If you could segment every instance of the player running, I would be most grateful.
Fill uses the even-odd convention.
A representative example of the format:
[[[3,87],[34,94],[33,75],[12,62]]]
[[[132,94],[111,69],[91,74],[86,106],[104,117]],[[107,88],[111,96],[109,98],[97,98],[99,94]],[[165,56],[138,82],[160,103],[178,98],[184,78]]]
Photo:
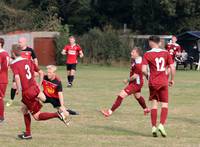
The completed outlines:
[[[44,93],[46,97],[43,98],[46,98],[42,100],[44,104],[45,103],[49,103],[52,104],[54,108],[56,108],[61,111],[65,113],[65,114],[78,115],[78,113],[69,109],[66,110],[66,107],[64,105],[64,101],[62,89],[62,84],[60,80],[57,76],[55,72],[56,72],[57,68],[55,65],[49,65],[45,68],[47,68],[47,75],[44,75],[44,76],[42,84],[43,88],[43,93]]]
[[[35,61],[34,62],[38,67],[38,59],[37,61],[36,55],[33,49],[27,46],[27,39],[23,37],[22,37],[21,38],[20,37],[18,41],[18,45],[16,44],[15,43],[12,47],[11,54],[12,56],[12,52],[13,48],[15,48],[19,45],[19,46],[21,49],[22,50],[21,55],[24,59],[25,58]],[[16,87],[16,83],[14,79],[13,78],[12,87],[10,91],[10,93],[11,99],[6,103],[6,107],[7,105],[8,107],[12,105],[16,94],[18,94],[17,88]]]
[[[164,128],[164,125],[166,121],[168,113],[168,86],[173,86],[174,82],[175,70],[172,59],[169,53],[165,50],[159,48],[160,40],[160,38],[156,36],[153,36],[149,37],[149,45],[151,48],[151,50],[146,52],[144,55],[143,60],[142,70],[145,76],[147,77],[149,76],[149,89],[150,95],[149,100],[150,100],[152,104],[151,113],[152,133],[153,137],[157,137],[157,114],[158,104],[160,101],[161,105],[160,124],[158,125],[158,129],[163,137],[164,137],[168,136]],[[170,68],[171,74],[171,79],[168,83],[168,77],[166,73],[166,68]],[[150,76],[148,74],[147,68],[149,65],[150,72]]]
[[[4,121],[4,99],[7,86],[8,82],[8,69],[10,58],[7,52],[3,49],[4,43],[4,39],[2,38],[0,38],[0,78],[1,76],[0,85],[0,123]]]
[[[180,45],[176,43],[177,41],[177,40],[176,36],[172,36],[172,40],[168,43],[166,45],[166,49],[170,54],[174,63],[174,64],[176,68],[176,61],[175,60],[176,56],[180,56],[181,54],[181,49]]]
[[[73,36],[69,37],[69,40],[70,44],[66,45],[62,51],[61,53],[62,55],[66,55],[67,60],[66,58],[67,76],[68,74],[67,79],[68,83],[67,87],[72,87],[75,74],[76,68],[77,63],[78,63],[77,59],[78,55],[80,58],[83,58],[84,55],[82,50],[80,46],[75,42],[75,38],[76,37]]]
[[[123,83],[128,84],[125,88],[125,89],[120,92],[111,109],[103,110],[101,110],[102,114],[106,117],[109,117],[121,104],[124,98],[125,98],[130,95],[133,95],[143,109],[144,111],[144,115],[148,114],[150,111],[146,105],[145,100],[141,95],[141,91],[143,84],[142,64],[142,58],[141,56],[142,52],[140,48],[136,47],[131,51],[131,57],[132,61],[131,62],[130,76],[131,77],[126,80],[123,81],[125,82]]]
[[[18,135],[18,138],[23,139],[32,139],[31,132],[31,119],[30,115],[31,113],[34,118],[34,119],[38,121],[42,121],[54,118],[60,118],[63,122],[67,123],[67,116],[62,112],[48,113],[50,112],[39,112],[42,107],[41,103],[39,101],[40,99],[44,99],[45,95],[40,91],[39,87],[34,78],[34,72],[38,72],[40,79],[40,85],[42,84],[43,72],[40,70],[38,68],[33,62],[32,60],[29,60],[21,57],[21,49],[19,48],[14,51],[14,55],[16,56],[15,60],[11,63],[11,68],[15,77],[15,79],[17,86],[18,91],[20,91],[19,87],[23,88],[22,89],[22,101],[23,105],[22,107],[22,111],[24,115],[24,120],[26,128],[26,131],[23,133]]]

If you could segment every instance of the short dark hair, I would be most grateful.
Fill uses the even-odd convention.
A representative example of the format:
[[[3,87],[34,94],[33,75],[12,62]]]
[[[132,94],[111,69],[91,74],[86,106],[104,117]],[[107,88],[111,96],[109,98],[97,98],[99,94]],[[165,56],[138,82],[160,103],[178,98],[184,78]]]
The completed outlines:
[[[141,48],[139,47],[135,47],[131,50],[136,50],[140,57],[141,55],[142,57],[143,52]]]
[[[160,42],[160,37],[158,36],[153,35],[151,36],[150,36],[148,40],[153,42],[158,43]]]
[[[2,38],[0,38],[0,42],[2,49],[4,45],[4,39]]]

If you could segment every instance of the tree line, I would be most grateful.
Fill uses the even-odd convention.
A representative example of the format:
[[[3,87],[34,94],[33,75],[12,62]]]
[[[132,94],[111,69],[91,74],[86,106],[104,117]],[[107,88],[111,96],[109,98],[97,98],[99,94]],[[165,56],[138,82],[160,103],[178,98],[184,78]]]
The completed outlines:
[[[1,0],[0,5],[0,32],[2,33],[19,30],[38,31],[44,30],[47,31],[58,31],[63,25],[68,24],[70,31],[74,34],[81,35],[90,31],[90,29],[97,28],[103,30],[106,26],[111,25],[115,30],[122,30],[125,23],[132,33],[137,34],[175,34],[190,30],[200,30],[200,0],[106,0],[36,0]]]

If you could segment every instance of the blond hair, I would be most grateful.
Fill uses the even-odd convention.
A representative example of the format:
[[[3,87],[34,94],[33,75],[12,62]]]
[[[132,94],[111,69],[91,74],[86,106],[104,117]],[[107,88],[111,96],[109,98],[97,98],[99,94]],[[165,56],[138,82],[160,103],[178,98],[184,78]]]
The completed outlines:
[[[57,69],[57,67],[55,65],[47,65],[46,68],[52,70],[54,73]]]

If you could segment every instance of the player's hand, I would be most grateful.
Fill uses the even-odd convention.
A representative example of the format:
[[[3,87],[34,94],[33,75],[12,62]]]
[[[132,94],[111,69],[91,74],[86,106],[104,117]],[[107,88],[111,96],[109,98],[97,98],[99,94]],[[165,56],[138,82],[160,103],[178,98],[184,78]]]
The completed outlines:
[[[85,55],[81,54],[79,56],[80,58],[84,58],[82,57]]]
[[[128,80],[126,79],[124,79],[123,82],[124,84],[128,84]]]
[[[170,80],[169,82],[169,86],[172,87],[174,84],[174,80]]]
[[[20,94],[19,93],[18,89],[17,91],[16,89],[16,95]]]
[[[64,55],[66,55],[66,51],[64,50],[62,50],[61,54]]]

